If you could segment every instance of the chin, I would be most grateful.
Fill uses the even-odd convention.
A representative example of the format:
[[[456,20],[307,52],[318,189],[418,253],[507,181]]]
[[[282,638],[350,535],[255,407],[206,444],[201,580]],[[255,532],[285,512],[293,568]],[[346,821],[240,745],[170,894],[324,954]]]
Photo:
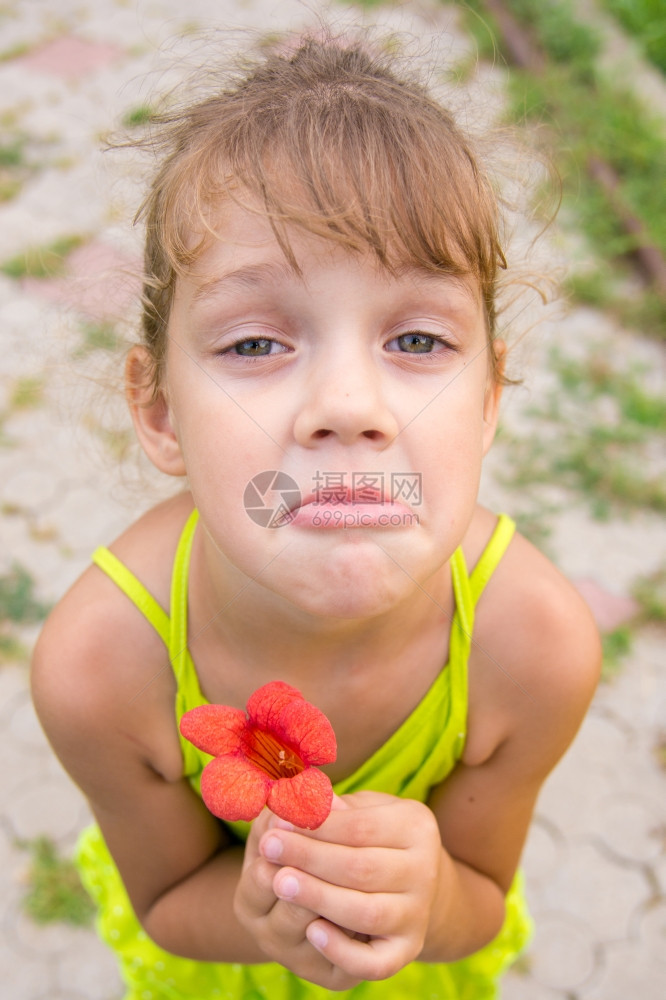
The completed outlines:
[[[348,620],[372,618],[392,610],[413,591],[413,584],[408,574],[373,545],[365,558],[359,558],[359,552],[336,558],[322,559],[315,569],[304,570],[292,592],[291,602],[304,611],[318,617],[328,617]]]

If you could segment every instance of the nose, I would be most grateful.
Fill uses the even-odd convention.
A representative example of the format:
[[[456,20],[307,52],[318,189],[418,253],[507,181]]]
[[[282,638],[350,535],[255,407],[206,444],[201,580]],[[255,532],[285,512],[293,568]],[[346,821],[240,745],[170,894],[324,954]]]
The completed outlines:
[[[375,361],[371,358],[359,358],[357,354],[354,358],[322,359],[316,370],[309,373],[302,405],[295,420],[294,433],[297,442],[305,447],[314,447],[321,439],[331,438],[346,446],[359,442],[370,442],[380,451],[398,435],[399,426]]]

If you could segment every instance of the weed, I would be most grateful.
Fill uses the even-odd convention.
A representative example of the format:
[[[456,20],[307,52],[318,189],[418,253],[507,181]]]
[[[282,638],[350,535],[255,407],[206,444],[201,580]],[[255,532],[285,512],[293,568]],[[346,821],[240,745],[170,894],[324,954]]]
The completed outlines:
[[[29,888],[24,901],[24,910],[37,923],[63,922],[78,926],[89,926],[93,921],[95,907],[82,885],[77,871],[72,861],[59,857],[55,844],[48,837],[41,837],[31,842],[19,845],[31,852],[32,860],[28,876]]]
[[[36,407],[42,403],[44,395],[44,379],[40,376],[25,376],[20,378],[15,382],[10,395],[9,404],[11,409],[28,409]]]
[[[0,662],[25,660],[27,656],[27,652],[24,646],[15,636],[6,633],[0,632]]]
[[[123,117],[122,122],[125,127],[132,128],[143,126],[152,120],[155,115],[155,109],[149,105],[140,105],[127,111]]]
[[[602,668],[602,679],[606,681],[611,680],[620,670],[623,662],[632,649],[632,632],[628,626],[624,625],[602,636],[603,663]]]
[[[666,770],[666,730],[662,730],[658,737],[654,747],[654,753],[658,766],[664,770]]]
[[[114,352],[120,347],[121,338],[112,323],[105,322],[87,323],[82,324],[83,342],[76,352],[76,357],[82,357],[96,350]]]
[[[604,6],[614,15],[624,28],[633,34],[641,44],[647,58],[664,73],[666,73],[666,25],[663,0],[602,0]]]
[[[0,63],[9,61],[26,55],[30,50],[30,45],[26,43],[19,43],[1,52],[0,53]]]
[[[61,238],[46,246],[29,248],[15,257],[10,259],[0,266],[0,271],[9,277],[16,279],[27,277],[40,278],[51,278],[61,276],[65,271],[65,264],[67,256],[84,242],[84,238],[77,235],[72,235]]]
[[[18,564],[14,564],[9,573],[0,578],[0,622],[9,621],[19,624],[28,624],[42,621],[49,612],[49,607],[33,598],[34,581],[28,572]]]
[[[0,144],[0,168],[14,168],[24,165],[25,160],[24,155],[24,143],[17,139],[8,144]]]
[[[633,587],[632,594],[641,607],[643,617],[649,621],[662,623],[666,623],[666,564],[653,573],[638,580]]]
[[[575,277],[569,288],[585,300],[609,308],[621,319],[654,336],[666,337],[666,301],[653,290],[645,296],[631,296],[628,303],[617,289],[627,269],[627,258],[640,246],[651,243],[666,254],[666,216],[663,211],[663,164],[666,159],[666,140],[661,119],[648,111],[635,94],[598,69],[600,42],[597,32],[576,20],[572,3],[564,0],[504,0],[506,5],[547,54],[539,74],[516,69],[509,77],[510,118],[515,121],[539,122],[541,138],[552,149],[562,179],[565,211],[561,217],[574,219],[577,227],[583,229],[598,260],[608,263],[613,278],[607,282],[596,276]],[[612,197],[588,174],[588,164],[593,156],[607,164],[619,181]],[[618,214],[618,203],[640,223],[635,233],[629,234]],[[469,29],[478,36],[480,19],[470,15],[467,20]],[[616,0],[623,7],[633,4],[633,0]],[[467,0],[473,11],[480,6],[475,0]],[[665,36],[663,17],[657,31]],[[495,28],[490,17],[484,31]],[[642,6],[651,10],[650,0],[643,0]]]

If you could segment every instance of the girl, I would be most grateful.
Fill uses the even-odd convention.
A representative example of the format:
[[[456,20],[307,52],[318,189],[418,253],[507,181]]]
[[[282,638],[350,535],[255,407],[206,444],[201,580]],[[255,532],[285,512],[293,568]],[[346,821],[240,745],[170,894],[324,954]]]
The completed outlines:
[[[164,155],[143,207],[146,224],[144,341],[127,356],[127,392],[138,439],[158,470],[187,480],[186,490],[147,513],[104,550],[54,610],[37,645],[33,676],[36,707],[57,754],[89,800],[98,824],[82,837],[78,859],[85,882],[100,907],[100,932],[120,958],[130,1000],[227,997],[314,998],[339,990],[352,997],[493,998],[498,977],[529,939],[529,924],[516,869],[540,785],[573,738],[592,695],[599,671],[599,644],[590,616],[573,589],[513,527],[476,503],[481,463],[496,430],[506,348],[495,332],[496,279],[504,262],[493,190],[451,116],[417,84],[400,80],[382,59],[355,45],[310,39],[268,55],[232,86],[164,118],[152,141]],[[179,736],[178,721],[186,710],[209,701],[243,708],[254,689],[276,678],[288,682],[328,715],[338,737],[338,760],[327,768],[337,794],[329,819],[316,831],[294,828],[265,809],[251,827],[217,822],[200,801],[199,780],[208,757]]]

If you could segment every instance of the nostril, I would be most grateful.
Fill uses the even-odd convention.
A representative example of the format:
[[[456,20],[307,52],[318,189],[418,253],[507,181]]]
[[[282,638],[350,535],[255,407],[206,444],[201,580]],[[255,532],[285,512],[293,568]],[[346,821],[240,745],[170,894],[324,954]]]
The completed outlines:
[[[363,436],[368,439],[373,441],[378,440],[381,436],[381,432],[374,430],[367,430],[363,432]]]
[[[333,432],[327,429],[320,429],[315,431],[313,435],[314,438],[321,439],[325,438]]]

